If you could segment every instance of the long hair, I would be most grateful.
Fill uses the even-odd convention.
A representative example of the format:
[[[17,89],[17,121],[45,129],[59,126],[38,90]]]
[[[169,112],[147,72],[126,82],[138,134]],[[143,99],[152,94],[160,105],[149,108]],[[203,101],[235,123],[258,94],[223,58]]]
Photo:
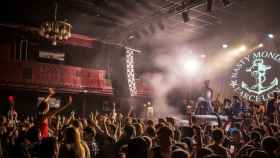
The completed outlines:
[[[85,149],[82,147],[80,135],[79,130],[73,127],[67,127],[69,128],[65,129],[64,138],[64,142],[61,147],[60,149],[59,158],[84,158],[85,156]]]
[[[39,103],[41,104],[39,104],[37,109],[39,113],[43,114],[44,113],[48,112],[49,106],[48,102],[45,100],[44,100]]]

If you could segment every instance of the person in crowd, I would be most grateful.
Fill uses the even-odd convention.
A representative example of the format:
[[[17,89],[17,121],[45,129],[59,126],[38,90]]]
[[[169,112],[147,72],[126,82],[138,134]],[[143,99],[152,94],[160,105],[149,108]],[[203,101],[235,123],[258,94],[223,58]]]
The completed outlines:
[[[84,130],[82,122],[76,119],[72,120],[72,122],[73,127],[75,127],[79,132],[81,137],[80,140],[81,138],[81,143],[85,151],[85,158],[89,158],[91,157],[90,154],[90,150],[86,142],[83,140]]]
[[[209,110],[210,113],[215,111],[214,110],[214,109],[212,105],[213,94],[213,90],[210,86],[210,80],[206,80],[204,83],[204,94],[203,96],[208,104],[209,108],[210,112]]]
[[[278,96],[277,92],[274,92],[273,94],[273,98],[268,101],[266,111],[267,116],[270,121],[274,121],[274,120],[275,116],[274,118],[276,111],[277,113],[277,109],[276,104],[277,106],[277,100]]]
[[[267,136],[265,137],[264,137],[261,143],[261,146],[264,151],[271,157],[276,157],[275,152],[276,154],[277,150],[279,150],[280,144],[279,142],[275,137],[271,136]]]
[[[223,102],[223,106],[222,104],[223,108],[223,111],[222,109],[223,113],[224,114],[228,116],[232,116],[231,105],[232,103],[230,99],[229,98],[225,98]]]
[[[134,138],[130,140],[129,139],[128,145],[128,149],[127,158],[148,158],[148,150],[149,148],[145,140],[141,137],[138,137]]]
[[[214,153],[210,148],[204,147],[198,150],[197,151],[195,158],[203,158]]]
[[[42,158],[57,158],[58,156],[59,149],[58,144],[58,142],[56,138],[54,137],[45,137],[47,138],[43,138],[39,146],[40,147],[39,150],[39,157]]]
[[[241,139],[242,139],[241,133],[239,129],[235,128],[233,128],[230,132],[231,139],[230,146],[234,146],[230,149],[233,150],[231,153],[236,153],[234,152],[240,150],[240,149],[244,144]]]
[[[259,150],[256,150],[252,151],[249,157],[252,158],[270,158],[270,157],[265,151]]]
[[[228,157],[228,153],[226,148],[222,146],[222,144],[224,140],[224,134],[222,129],[214,129],[212,133],[212,137],[213,143],[207,147],[209,148],[216,154],[222,157],[222,158],[226,158]]]
[[[116,150],[119,151],[119,150],[123,145],[128,144],[129,140],[133,139],[136,135],[136,131],[134,126],[130,125],[126,125],[124,128],[124,132],[120,139],[119,140],[116,144]]]
[[[68,102],[65,106],[61,106],[61,107],[56,109],[52,111],[49,110],[49,106],[48,101],[55,93],[53,89],[51,88],[49,88],[49,93],[47,97],[39,104],[37,114],[37,118],[35,122],[35,126],[40,129],[41,135],[43,137],[48,137],[49,133],[48,119],[60,112],[67,108],[72,102],[72,97],[70,96],[69,95]]]
[[[199,97],[198,100],[197,104],[195,110],[196,108],[195,114],[200,115],[207,115],[211,113],[212,113],[211,107],[209,106],[209,102],[204,99],[203,97]]]
[[[227,122],[217,118],[218,125],[213,124],[212,120],[195,120],[190,114],[194,113],[198,109],[192,108],[188,112],[186,118],[190,121],[186,124],[178,124],[179,120],[175,119],[170,116],[156,120],[146,120],[131,114],[132,110],[127,114],[115,111],[116,114],[110,115],[103,113],[91,112],[89,117],[82,117],[74,113],[70,115],[54,115],[68,106],[64,106],[56,110],[50,112],[47,99],[38,106],[38,117],[30,116],[21,117],[15,121],[10,121],[11,117],[3,116],[0,117],[0,157],[7,158],[139,158],[204,158],[209,157],[218,158],[274,158],[280,156],[280,137],[279,126],[277,109],[278,99],[275,95],[274,101],[270,100],[266,106],[273,103],[274,110],[265,110],[266,115],[258,111],[255,107],[264,106],[264,102],[259,103],[253,102],[250,104],[235,97],[231,97],[231,99],[226,99],[224,105],[220,106],[218,111],[225,115],[237,115],[233,117],[228,117]],[[51,88],[47,98],[52,97],[54,93]],[[245,113],[239,106],[245,107],[248,109]],[[269,119],[268,114],[274,114],[273,119]],[[227,114],[227,107],[229,111]]]
[[[158,146],[154,147],[151,152],[150,158],[171,158],[172,154],[172,146],[174,142],[174,136],[173,132],[169,127],[165,126],[164,126],[160,128],[157,133],[158,137]]]
[[[233,99],[231,107],[232,114],[235,116],[238,116],[240,112],[241,108],[241,101],[239,97],[237,96],[233,96],[232,99],[233,97],[232,101]]]
[[[87,127],[85,128],[84,129],[84,139],[89,149],[91,157],[96,158],[99,152],[99,149],[95,139],[96,135],[96,132],[94,128],[92,127]]]
[[[186,151],[185,150],[177,149],[178,150],[174,150],[172,153],[172,157],[170,158],[190,158],[190,154]]]
[[[60,147],[59,152],[59,158],[86,158],[86,155],[85,150],[81,142],[81,137],[78,129],[74,127],[69,127],[65,129],[64,138],[63,137],[63,142]]]

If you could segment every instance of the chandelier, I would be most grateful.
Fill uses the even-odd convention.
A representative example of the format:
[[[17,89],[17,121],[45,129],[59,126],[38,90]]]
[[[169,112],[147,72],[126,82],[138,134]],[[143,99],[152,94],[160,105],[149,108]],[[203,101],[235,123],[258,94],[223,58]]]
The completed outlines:
[[[71,33],[72,25],[68,23],[65,21],[61,21],[57,20],[57,13],[58,5],[56,1],[55,6],[54,20],[50,21],[46,21],[41,24],[40,30],[40,34],[47,39],[51,40],[53,45],[56,45],[59,40],[61,42],[68,39],[71,37]]]

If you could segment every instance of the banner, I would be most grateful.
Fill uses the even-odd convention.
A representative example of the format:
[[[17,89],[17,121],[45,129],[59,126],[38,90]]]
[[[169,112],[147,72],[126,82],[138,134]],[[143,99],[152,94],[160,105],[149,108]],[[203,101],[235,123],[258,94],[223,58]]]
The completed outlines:
[[[265,101],[272,97],[274,92],[280,92],[280,82],[279,84],[280,74],[279,70],[280,64],[280,54],[276,52],[263,50],[252,52],[252,53],[240,59],[237,64],[233,66],[232,71],[230,78],[230,85],[235,92],[243,98],[247,100],[259,102],[261,101]]]

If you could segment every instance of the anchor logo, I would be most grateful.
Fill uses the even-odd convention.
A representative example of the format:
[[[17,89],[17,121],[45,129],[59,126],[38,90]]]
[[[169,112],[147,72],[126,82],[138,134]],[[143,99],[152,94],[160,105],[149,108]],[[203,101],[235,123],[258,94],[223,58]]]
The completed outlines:
[[[265,83],[267,79],[266,75],[268,70],[270,70],[272,67],[269,65],[265,65],[263,59],[256,59],[252,62],[254,63],[247,69],[246,68],[246,72],[250,72],[252,77],[255,78],[256,84],[250,86],[246,83],[243,80],[240,86],[249,92],[259,95],[268,91],[272,89],[277,86],[278,86],[278,78],[274,78],[274,80],[270,82],[270,85],[266,86],[264,86],[264,82]]]

